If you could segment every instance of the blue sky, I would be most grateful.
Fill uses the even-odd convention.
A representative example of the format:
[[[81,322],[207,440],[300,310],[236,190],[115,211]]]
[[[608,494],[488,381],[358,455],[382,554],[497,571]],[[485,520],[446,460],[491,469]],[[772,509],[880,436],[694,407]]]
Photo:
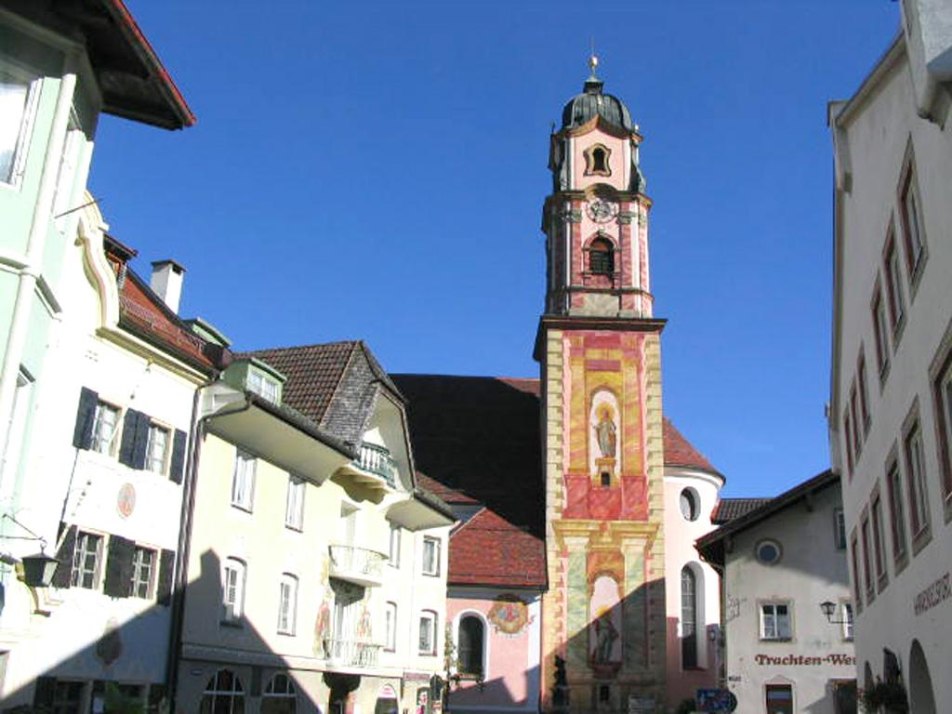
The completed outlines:
[[[850,96],[898,31],[899,5],[887,0],[744,0],[664,2],[291,2],[126,1],[198,117],[195,128],[171,133],[106,116],[100,125],[90,184],[116,237],[140,251],[134,268],[147,275],[150,261],[172,257],[187,266],[182,315],[203,317],[221,329],[240,350],[361,338],[389,371],[537,377],[531,352],[545,287],[541,206],[551,185],[546,166],[550,127],[587,76],[587,57],[593,36],[606,91],[623,98],[645,137],[641,157],[653,207],[650,240],[655,315],[669,320],[662,341],[664,409],[688,438],[729,478],[725,496],[772,496],[827,467],[828,457],[823,407],[828,395],[830,348],[832,156],[825,116],[826,101]]]

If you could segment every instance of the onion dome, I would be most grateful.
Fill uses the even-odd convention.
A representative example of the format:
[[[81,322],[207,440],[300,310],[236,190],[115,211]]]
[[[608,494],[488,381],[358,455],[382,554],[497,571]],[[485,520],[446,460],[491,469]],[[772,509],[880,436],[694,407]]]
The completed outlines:
[[[610,124],[621,127],[630,132],[634,131],[629,111],[625,104],[615,96],[603,93],[603,82],[594,74],[598,59],[593,56],[590,61],[592,72],[589,78],[584,83],[582,93],[575,96],[564,106],[562,118],[562,130],[581,126],[597,115]]]

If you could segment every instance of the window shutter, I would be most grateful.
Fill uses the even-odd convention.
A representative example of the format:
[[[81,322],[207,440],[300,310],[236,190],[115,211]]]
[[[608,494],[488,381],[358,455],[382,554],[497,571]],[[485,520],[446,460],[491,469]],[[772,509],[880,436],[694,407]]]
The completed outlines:
[[[181,485],[183,478],[187,436],[184,431],[175,429],[174,436],[170,472],[171,481]]]
[[[171,598],[175,560],[175,552],[170,550],[162,549],[161,554],[158,585],[157,588],[157,600],[159,604],[167,606],[171,603]]]
[[[119,454],[119,462],[134,468],[133,455],[135,444],[137,427],[139,420],[142,415],[137,411],[130,408],[126,410],[123,422],[122,433]]]
[[[70,526],[55,556],[59,562],[53,575],[52,586],[59,588],[66,588],[70,587],[70,578],[76,538],[76,526]]]
[[[54,703],[56,681],[55,677],[45,676],[40,676],[36,680],[33,703],[34,710],[41,711],[52,711],[52,707]]]
[[[109,540],[108,554],[106,565],[104,584],[104,593],[111,597],[124,598],[130,596],[131,592],[135,542],[112,534]]]
[[[73,439],[73,446],[80,449],[89,449],[91,445],[96,407],[98,403],[98,394],[84,386],[81,390]]]

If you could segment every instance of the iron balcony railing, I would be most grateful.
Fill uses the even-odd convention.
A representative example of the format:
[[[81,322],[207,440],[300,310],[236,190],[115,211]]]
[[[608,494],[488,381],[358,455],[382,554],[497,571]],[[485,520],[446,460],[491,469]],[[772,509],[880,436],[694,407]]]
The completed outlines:
[[[383,645],[369,642],[331,638],[325,638],[325,647],[328,661],[333,665],[341,667],[370,668],[377,666],[378,654]]]
[[[381,582],[383,575],[383,568],[386,558],[383,554],[372,550],[355,546],[338,544],[330,546],[331,575],[367,584]]]
[[[384,479],[391,488],[395,487],[397,471],[396,464],[387,448],[371,443],[363,443],[355,463],[360,469],[374,474]]]

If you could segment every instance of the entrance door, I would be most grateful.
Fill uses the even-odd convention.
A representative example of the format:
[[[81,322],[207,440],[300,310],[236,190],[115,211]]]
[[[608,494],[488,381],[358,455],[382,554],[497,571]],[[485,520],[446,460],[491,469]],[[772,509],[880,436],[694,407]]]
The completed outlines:
[[[793,691],[791,685],[774,685],[768,684],[766,687],[766,714],[793,714]]]

